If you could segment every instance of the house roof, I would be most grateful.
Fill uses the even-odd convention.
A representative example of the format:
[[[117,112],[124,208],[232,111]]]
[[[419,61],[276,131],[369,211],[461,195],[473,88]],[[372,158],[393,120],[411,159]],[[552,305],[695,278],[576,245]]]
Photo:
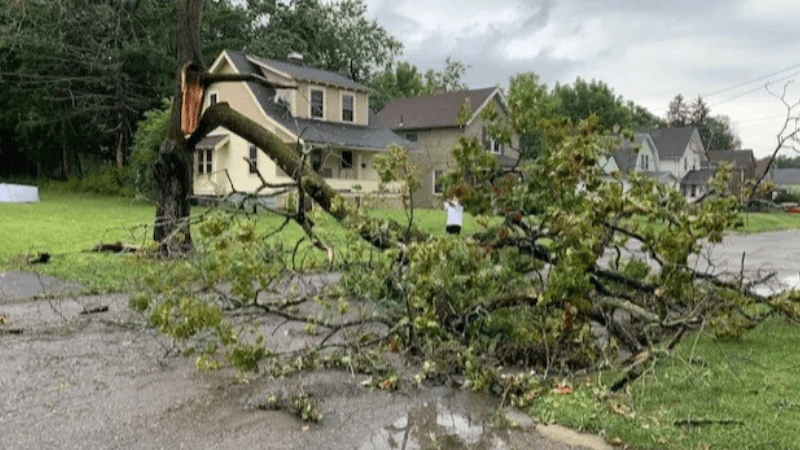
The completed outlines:
[[[760,177],[766,172],[770,157],[765,157],[756,161],[756,166],[755,175],[756,177]]]
[[[266,114],[278,123],[308,143],[314,143],[342,147],[378,150],[384,150],[391,145],[398,145],[409,148],[414,148],[411,143],[393,132],[377,119],[377,115],[370,110],[367,126],[296,118],[292,116],[287,106],[276,101],[276,91],[253,82],[246,82]],[[241,52],[226,50],[227,55],[238,71],[242,73],[258,73],[258,67],[251,57]]]
[[[624,173],[631,171],[636,169],[639,154],[635,150],[642,145],[647,136],[645,133],[635,133],[633,141],[621,137],[619,138],[620,146],[620,150],[616,151],[613,156],[615,162],[619,170]]]
[[[643,175],[649,178],[655,179],[657,182],[661,183],[678,182],[677,178],[670,172],[666,171],[642,171]]]
[[[506,168],[512,168],[517,164],[518,160],[518,158],[514,158],[509,156],[503,155],[496,155],[497,160],[501,167]]]
[[[687,173],[681,181],[681,184],[687,185],[691,185],[693,184],[698,185],[703,183],[714,176],[715,169],[707,169],[692,170]]]
[[[199,142],[195,146],[196,149],[201,150],[209,150],[214,149],[224,140],[228,139],[230,137],[227,135],[210,135],[205,137]]]
[[[678,159],[683,156],[687,148],[696,129],[695,127],[690,126],[688,127],[662,128],[647,130],[643,132],[649,134],[655,146],[661,160],[668,159]]]
[[[707,154],[709,160],[716,163],[721,162],[727,162],[738,168],[743,168],[755,163],[754,155],[752,150],[748,149],[746,150],[720,150],[708,151]]]
[[[303,81],[338,86],[354,90],[367,92],[368,88],[350,79],[344,75],[339,73],[325,70],[297,63],[266,59],[251,55],[245,55],[248,61],[258,66],[270,68],[279,72],[290,75],[293,78]]]
[[[774,183],[779,186],[790,185],[800,185],[800,169],[792,168],[778,169],[780,168],[773,168],[771,171],[771,177]]]
[[[492,96],[501,91],[496,87],[443,93],[442,94],[410,97],[394,100],[378,113],[379,117],[391,130],[407,130],[458,127],[457,116],[463,103],[469,99],[473,112],[477,113]]]

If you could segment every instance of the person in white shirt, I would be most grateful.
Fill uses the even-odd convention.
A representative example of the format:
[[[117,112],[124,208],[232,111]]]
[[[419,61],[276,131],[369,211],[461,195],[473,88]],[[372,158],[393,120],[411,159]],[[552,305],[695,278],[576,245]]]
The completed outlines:
[[[463,208],[459,203],[457,197],[444,202],[444,207],[447,216],[446,223],[446,233],[459,235],[462,227],[463,213]]]

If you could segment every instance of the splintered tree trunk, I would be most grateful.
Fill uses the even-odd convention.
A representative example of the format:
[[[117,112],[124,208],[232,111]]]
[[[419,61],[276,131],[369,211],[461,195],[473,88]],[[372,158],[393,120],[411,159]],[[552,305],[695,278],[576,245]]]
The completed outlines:
[[[177,0],[177,62],[172,113],[166,139],[160,148],[159,155],[154,164],[154,180],[157,199],[156,218],[154,228],[154,239],[161,244],[161,252],[167,255],[177,255],[191,252],[193,248],[189,224],[190,207],[189,198],[192,193],[194,145],[189,146],[181,129],[181,119],[183,107],[182,90],[187,69],[194,75],[201,73],[205,66],[201,56],[200,31],[202,0]]]

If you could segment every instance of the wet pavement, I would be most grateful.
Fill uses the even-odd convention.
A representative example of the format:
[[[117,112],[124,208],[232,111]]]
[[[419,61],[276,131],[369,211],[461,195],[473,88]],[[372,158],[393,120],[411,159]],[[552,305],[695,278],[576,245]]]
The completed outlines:
[[[69,290],[77,289],[78,285],[60,280],[49,276],[26,272],[7,272],[5,273],[0,273],[0,303],[7,300],[28,298],[38,295],[54,295]]]

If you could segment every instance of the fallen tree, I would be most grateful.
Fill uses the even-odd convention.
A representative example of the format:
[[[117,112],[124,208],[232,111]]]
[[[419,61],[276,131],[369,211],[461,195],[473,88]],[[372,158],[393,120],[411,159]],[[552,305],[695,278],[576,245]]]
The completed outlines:
[[[161,183],[156,238],[168,252],[185,252],[193,248],[187,220],[191,170],[185,164],[197,142],[220,125],[254,143],[294,180],[285,187],[310,198],[333,218],[383,253],[369,260],[353,256],[340,282],[323,289],[287,289],[287,277],[304,284],[282,243],[266,242],[249,220],[212,213],[198,225],[204,244],[193,259],[151,275],[140,292],[131,297],[131,306],[147,314],[150,324],[177,340],[203,348],[197,360],[199,369],[221,366],[220,348],[224,349],[225,360],[240,369],[279,375],[315,367],[350,367],[372,374],[375,386],[389,389],[398,385],[397,375],[380,360],[381,349],[403,350],[424,364],[416,381],[456,379],[464,386],[479,390],[507,389],[521,402],[529,394],[527,380],[505,380],[498,371],[501,365],[532,366],[549,375],[627,363],[629,355],[636,366],[673,347],[687,331],[705,328],[720,336],[736,338],[775,311],[794,319],[800,312],[800,298],[793,292],[764,299],[750,289],[759,280],[697,268],[703,246],[720,242],[726,231],[737,225],[740,200],[725,194],[727,170],[719,170],[702,200],[690,204],[680,192],[639,174],[606,176],[599,163],[610,156],[621,138],[599,133],[595,116],[576,125],[562,118],[548,116],[539,105],[541,89],[534,76],[526,74],[513,78],[508,98],[510,117],[506,121],[488,107],[491,133],[497,141],[510,145],[510,136],[537,130],[546,146],[536,161],[522,160],[510,171],[503,170],[477,138],[462,136],[453,151],[457,165],[445,178],[447,195],[456,195],[483,228],[472,236],[428,236],[413,227],[369,218],[335,191],[305,163],[304,152],[286,145],[266,130],[224,104],[214,105],[198,117],[191,116],[191,134],[184,138],[187,110],[176,100],[170,134],[161,151],[156,174]],[[275,355],[255,323],[265,315],[304,325],[310,335],[329,330],[304,349]],[[250,77],[214,77],[202,71],[196,51],[184,51],[179,59],[183,81],[193,77],[201,88],[205,83],[238,81],[269,82]],[[414,185],[414,170],[396,170],[408,161],[401,151],[391,151],[378,162],[383,180]],[[297,211],[287,214],[330,259],[330,246],[317,237],[301,201]],[[200,19],[198,2],[184,0],[184,12],[198,15],[183,26],[192,26]],[[352,304],[364,311],[353,318]],[[635,370],[624,379],[636,379]]]

